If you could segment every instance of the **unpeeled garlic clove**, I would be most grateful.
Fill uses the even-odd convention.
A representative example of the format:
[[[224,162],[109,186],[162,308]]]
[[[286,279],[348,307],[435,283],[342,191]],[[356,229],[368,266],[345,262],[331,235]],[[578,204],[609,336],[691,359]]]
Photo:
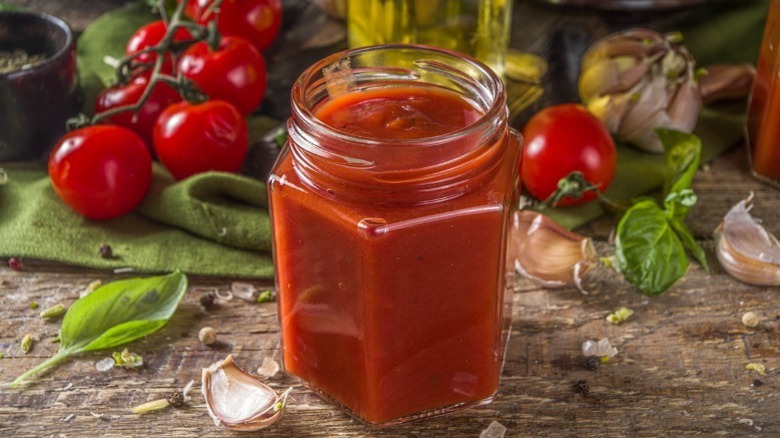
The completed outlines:
[[[270,426],[281,418],[286,400],[292,388],[279,395],[274,390],[255,377],[248,374],[239,368],[233,360],[231,355],[224,360],[202,370],[202,380],[201,391],[204,395],[209,413],[216,425],[239,431],[255,431]]]
[[[540,213],[527,210],[514,212],[512,236],[510,244],[516,270],[523,276],[544,287],[562,287],[574,284],[584,293],[581,283],[582,278],[586,272],[598,264],[598,258],[591,239],[565,229],[548,217]]]
[[[714,233],[718,260],[728,273],[739,280],[749,284],[758,285],[780,285],[780,244],[776,238],[764,229],[748,212],[752,208],[753,192],[748,197],[732,207]]]

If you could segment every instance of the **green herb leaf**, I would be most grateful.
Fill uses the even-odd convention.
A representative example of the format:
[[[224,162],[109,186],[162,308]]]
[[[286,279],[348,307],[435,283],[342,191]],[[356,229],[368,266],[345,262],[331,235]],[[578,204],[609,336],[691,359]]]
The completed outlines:
[[[187,288],[187,277],[179,271],[165,276],[121,280],[104,285],[74,303],[64,317],[60,334],[61,343],[60,350],[55,356],[17,378],[12,385],[16,386],[25,379],[60,362],[71,355],[82,352],[111,348],[140,338],[156,331],[166,323],[175,311]]]
[[[24,11],[27,10],[23,7],[2,2],[0,2],[0,11]]]
[[[625,278],[645,294],[657,295],[665,291],[678,279],[683,276],[689,264],[683,245],[667,220],[667,214],[653,201],[645,200],[636,204],[628,210],[619,223],[615,242],[616,252],[615,257],[618,268]]]
[[[666,173],[663,191],[664,196],[690,188],[692,182],[700,162],[701,152],[702,146],[700,138],[695,135],[667,129],[655,129],[665,149],[667,158],[666,169]]]
[[[694,206],[697,201],[697,197],[692,189],[685,189],[678,192],[673,192],[666,196],[664,200],[664,204],[669,220],[673,219],[679,221],[683,221],[692,207]]]

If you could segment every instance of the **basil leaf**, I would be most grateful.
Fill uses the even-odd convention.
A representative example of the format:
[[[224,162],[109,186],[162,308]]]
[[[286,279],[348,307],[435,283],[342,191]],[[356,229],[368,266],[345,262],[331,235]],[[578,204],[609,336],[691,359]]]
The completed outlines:
[[[9,4],[1,2],[0,3],[0,11],[23,11],[27,10],[23,7],[16,5]]]
[[[160,17],[153,14],[147,5],[140,1],[130,3],[118,9],[103,14],[91,23],[84,31],[78,40],[77,47],[80,75],[86,77],[96,77],[104,87],[111,84],[115,77],[114,67],[105,62],[106,56],[118,60],[124,57],[127,41],[138,28]]]
[[[180,271],[166,276],[141,279],[137,278],[117,281],[104,285],[73,304],[64,317],[60,335],[62,348],[78,347],[82,352],[114,347],[134,340],[154,332],[165,324],[177,307],[186,289],[186,277]]]
[[[700,138],[693,134],[689,134],[678,131],[665,129],[655,129],[665,149],[667,158],[666,171],[663,192],[664,196],[690,188],[692,182],[700,162],[701,152],[702,147]]]
[[[689,263],[682,244],[667,220],[667,214],[654,201],[646,200],[633,205],[621,219],[617,229],[615,244],[617,266],[626,279],[647,295],[657,295],[665,291],[678,279],[684,275]]]
[[[683,221],[692,207],[694,206],[697,201],[697,197],[692,189],[685,189],[678,192],[673,192],[666,196],[664,200],[664,206],[667,213],[667,217],[671,220]]]
[[[41,364],[19,376],[12,384],[14,387],[29,377],[52,366],[77,353],[115,347],[153,333],[165,324],[174,313],[187,288],[187,277],[178,271],[166,276],[120,280],[105,285],[73,303],[64,317],[59,337],[61,343],[59,352]]]

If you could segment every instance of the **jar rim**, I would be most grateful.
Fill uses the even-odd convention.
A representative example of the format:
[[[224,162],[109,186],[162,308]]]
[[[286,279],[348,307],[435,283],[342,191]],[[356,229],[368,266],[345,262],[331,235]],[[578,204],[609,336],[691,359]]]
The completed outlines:
[[[344,50],[325,57],[307,68],[294,83],[291,92],[292,112],[319,130],[327,131],[329,136],[337,140],[346,141],[354,145],[375,146],[380,144],[384,147],[435,146],[451,141],[456,138],[475,134],[484,129],[484,125],[491,123],[498,118],[502,118],[502,113],[507,113],[504,84],[501,78],[489,67],[477,59],[462,53],[447,49],[421,44],[410,44],[392,43]],[[416,50],[426,53],[432,53],[467,62],[486,78],[490,93],[494,97],[490,105],[476,121],[464,127],[442,134],[426,137],[403,139],[388,139],[359,136],[336,129],[317,118],[311,108],[298,104],[304,101],[304,97],[310,85],[324,69],[352,56],[377,51],[389,51],[392,50]],[[469,78],[462,73],[464,80]]]

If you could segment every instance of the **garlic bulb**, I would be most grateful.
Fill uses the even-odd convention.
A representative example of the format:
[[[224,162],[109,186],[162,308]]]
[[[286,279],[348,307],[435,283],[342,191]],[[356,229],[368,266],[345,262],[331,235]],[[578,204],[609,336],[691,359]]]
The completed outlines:
[[[513,216],[512,232],[510,242],[510,254],[514,259],[515,269],[523,276],[544,287],[562,287],[574,284],[585,294],[580,281],[588,270],[597,265],[597,255],[591,239],[565,229],[543,214],[527,210],[515,212]]]
[[[695,75],[695,61],[685,47],[679,44],[681,38],[679,34],[664,35],[648,29],[635,28],[610,35],[598,41],[586,51],[582,60],[582,70],[579,82],[579,93],[583,104],[606,124],[608,129],[620,139],[648,152],[663,153],[663,147],[654,130],[660,127],[691,133],[696,124],[702,101]]]
[[[221,361],[202,371],[202,381],[201,390],[206,400],[208,411],[216,426],[222,425],[232,430],[243,431],[254,431],[270,426],[281,418],[285,402],[292,388],[279,395],[271,388],[239,368],[234,362],[232,356],[228,356],[225,360]]]
[[[765,230],[748,212],[752,208],[753,192],[748,198],[741,201],[732,207],[714,233],[717,257],[721,264],[728,273],[739,280],[749,284],[758,285],[780,285],[780,244],[776,238]]]

